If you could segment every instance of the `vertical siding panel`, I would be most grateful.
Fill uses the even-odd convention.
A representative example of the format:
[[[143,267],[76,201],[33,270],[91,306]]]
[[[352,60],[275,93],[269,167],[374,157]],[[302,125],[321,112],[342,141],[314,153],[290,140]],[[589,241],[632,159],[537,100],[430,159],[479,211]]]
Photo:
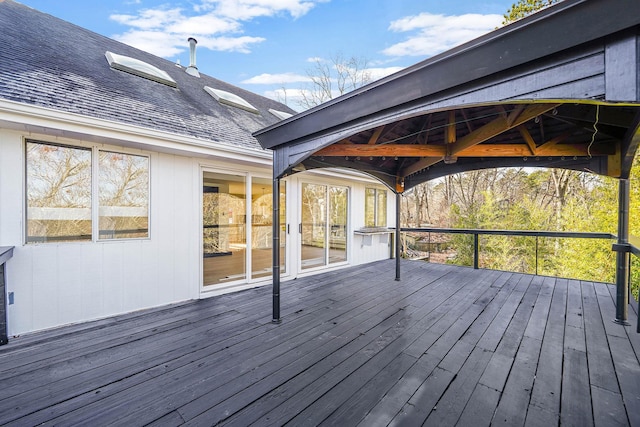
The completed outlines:
[[[147,290],[155,295],[154,304],[161,303],[174,300],[173,289],[175,281],[175,273],[174,264],[176,255],[175,244],[176,209],[175,196],[181,185],[177,185],[175,172],[176,162],[175,156],[162,154],[158,156],[158,165],[155,169],[156,183],[152,190],[154,205],[154,243],[157,247],[157,255],[156,262],[158,274],[156,280]]]
[[[57,255],[58,251],[57,245],[53,244],[43,244],[41,245],[34,245],[30,252],[33,258],[33,278],[32,282],[33,290],[33,327],[36,329],[42,329],[49,328],[58,323],[58,259]]]
[[[123,292],[123,245],[115,242],[99,243],[96,244],[103,247],[102,256],[102,278],[104,301],[104,312],[100,315],[107,315],[122,312],[124,306],[123,301],[124,297]]]
[[[82,292],[80,296],[80,300],[82,305],[82,320],[94,318],[102,314],[104,305],[104,294],[102,278],[101,274],[102,270],[102,253],[103,245],[90,244],[84,247],[82,251],[81,263],[82,267],[81,277],[82,285]]]
[[[127,242],[123,246],[123,269],[122,279],[123,311],[130,311],[138,309],[145,306],[142,296],[143,289],[145,285],[144,279],[142,273],[143,268],[142,253],[143,241],[139,240]]]
[[[82,293],[83,284],[82,277],[82,268],[78,260],[82,259],[82,253],[88,245],[71,244],[67,245],[60,245],[58,249],[59,270],[57,283],[50,284],[57,287],[58,313],[59,323],[64,324],[72,323],[82,319],[82,302],[79,297]]]
[[[180,300],[188,299],[192,296],[193,282],[193,272],[199,268],[199,263],[194,265],[193,252],[194,234],[198,229],[199,219],[197,214],[200,210],[195,201],[193,195],[196,190],[200,188],[199,183],[194,190],[191,160],[186,158],[176,159],[174,177],[177,184],[174,192],[175,213],[174,224],[175,222],[174,251],[173,259],[174,265],[173,300]]]

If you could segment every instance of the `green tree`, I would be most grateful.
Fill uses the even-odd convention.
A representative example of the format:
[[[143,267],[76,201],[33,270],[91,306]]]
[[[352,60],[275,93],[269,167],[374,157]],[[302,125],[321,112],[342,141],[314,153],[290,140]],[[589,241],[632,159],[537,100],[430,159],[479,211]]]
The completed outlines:
[[[543,8],[558,2],[562,0],[519,0],[518,2],[513,4],[503,16],[503,20],[502,25],[506,25],[531,14]]]

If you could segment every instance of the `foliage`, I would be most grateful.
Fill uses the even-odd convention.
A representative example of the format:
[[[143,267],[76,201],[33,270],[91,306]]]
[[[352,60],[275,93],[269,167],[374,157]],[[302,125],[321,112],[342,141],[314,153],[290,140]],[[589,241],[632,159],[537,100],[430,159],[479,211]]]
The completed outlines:
[[[519,0],[517,3],[513,4],[503,16],[503,20],[502,25],[505,25],[529,15],[543,8],[562,0]]]
[[[429,218],[429,226],[461,228],[603,232],[617,234],[618,210],[618,180],[581,172],[549,169],[527,170],[511,168],[485,170],[452,175],[435,182],[422,184],[404,196],[402,218],[405,226],[420,227],[422,218]],[[611,241],[601,239],[537,238],[512,236],[481,236],[479,265],[483,268],[505,270],[611,283],[615,281],[615,254],[611,249]],[[630,234],[640,237],[640,155],[636,155],[630,181]],[[469,266],[473,264],[473,237],[469,235],[449,235],[456,257],[449,262]],[[637,300],[640,281],[640,260],[632,256],[631,286]],[[429,212],[416,212],[420,208]]]

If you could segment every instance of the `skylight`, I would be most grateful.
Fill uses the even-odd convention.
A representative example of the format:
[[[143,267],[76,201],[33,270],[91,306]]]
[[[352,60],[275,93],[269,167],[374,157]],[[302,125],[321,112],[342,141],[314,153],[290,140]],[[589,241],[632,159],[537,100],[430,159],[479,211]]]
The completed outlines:
[[[293,116],[293,114],[285,112],[278,110],[273,109],[269,109],[270,114],[271,113],[278,118],[282,120],[286,119]]]
[[[107,51],[105,54],[110,66],[115,69],[133,74],[145,78],[173,87],[177,87],[176,82],[164,71],[152,65],[137,59],[117,54]]]
[[[217,100],[219,103],[243,109],[250,112],[258,114],[259,112],[255,107],[245,100],[239,96],[226,91],[205,86],[204,88],[206,92],[210,94],[213,98]]]

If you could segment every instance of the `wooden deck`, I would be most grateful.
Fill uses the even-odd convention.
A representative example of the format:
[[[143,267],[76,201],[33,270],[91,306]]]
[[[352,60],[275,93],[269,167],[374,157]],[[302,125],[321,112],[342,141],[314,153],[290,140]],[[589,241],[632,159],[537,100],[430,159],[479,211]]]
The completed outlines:
[[[341,426],[428,425],[589,426],[640,425],[640,337],[633,329],[612,323],[615,313],[611,285],[407,261],[403,262],[402,281],[394,281],[394,260],[390,260],[281,283],[283,324],[271,324],[271,288],[265,287],[11,339],[8,345],[0,347],[0,424],[19,425],[215,425],[337,425]],[[630,322],[636,322],[635,312],[630,309]]]

